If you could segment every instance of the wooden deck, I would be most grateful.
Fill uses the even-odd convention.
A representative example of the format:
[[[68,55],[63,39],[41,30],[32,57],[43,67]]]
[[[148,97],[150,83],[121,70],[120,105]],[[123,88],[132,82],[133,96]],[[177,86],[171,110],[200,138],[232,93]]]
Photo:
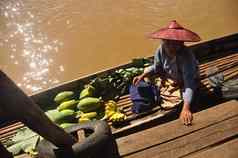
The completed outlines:
[[[127,136],[123,137],[117,139],[118,146],[121,157],[130,158],[168,158],[187,157],[196,158],[200,157],[219,158],[226,158],[238,157],[238,100],[231,100],[208,109],[194,114],[194,122],[192,126],[187,127],[182,125],[180,120],[176,120],[141,131]]]

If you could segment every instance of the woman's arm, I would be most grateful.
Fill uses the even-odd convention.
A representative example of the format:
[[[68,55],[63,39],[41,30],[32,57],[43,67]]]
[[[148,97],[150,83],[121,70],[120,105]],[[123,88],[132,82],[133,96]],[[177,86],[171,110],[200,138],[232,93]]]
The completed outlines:
[[[192,116],[191,109],[190,111],[192,101],[194,97],[194,91],[197,89],[198,85],[198,79],[197,81],[198,73],[198,63],[193,54],[189,53],[187,55],[182,58],[184,58],[184,62],[182,65],[182,72],[184,85],[183,98],[184,103],[183,108],[181,112],[180,117],[185,125],[190,125],[192,122],[193,117]]]
[[[160,56],[159,58],[160,54],[159,56],[161,50],[160,46],[156,51],[154,57],[154,61],[153,65],[149,66],[150,67],[145,68],[144,72],[140,75],[135,77],[133,80],[133,84],[136,85],[142,80],[146,77],[155,73],[157,73],[160,65]]]

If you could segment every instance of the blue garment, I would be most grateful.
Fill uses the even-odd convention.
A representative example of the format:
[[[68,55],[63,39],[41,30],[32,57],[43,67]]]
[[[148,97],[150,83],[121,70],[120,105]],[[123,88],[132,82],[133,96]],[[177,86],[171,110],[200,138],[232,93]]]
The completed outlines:
[[[147,111],[151,109],[156,105],[158,104],[159,100],[159,93],[157,87],[144,81],[140,81],[137,85],[133,85],[133,84],[129,87],[129,91],[130,97],[133,103],[132,110],[133,113],[138,113],[136,114]]]
[[[199,83],[198,81],[199,77],[198,62],[192,52],[185,46],[179,50],[174,58],[169,57],[165,52],[165,51],[162,44],[157,50],[156,50],[154,58],[154,64],[145,70],[146,73],[155,72],[153,73],[158,73],[175,81],[181,85],[182,85],[182,91],[183,99],[184,101],[189,103],[190,104],[193,98],[194,91],[198,88]]]

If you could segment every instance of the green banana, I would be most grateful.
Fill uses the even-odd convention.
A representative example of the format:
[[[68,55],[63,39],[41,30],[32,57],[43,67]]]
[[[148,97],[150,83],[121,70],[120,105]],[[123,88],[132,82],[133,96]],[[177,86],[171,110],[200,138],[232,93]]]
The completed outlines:
[[[78,122],[81,123],[85,123],[91,121],[90,119],[86,118],[79,118]]]
[[[81,118],[87,118],[91,120],[91,119],[96,118],[97,114],[97,112],[88,112],[90,113],[85,113],[81,115]]]
[[[59,104],[63,102],[64,101],[70,100],[73,96],[74,94],[74,92],[70,91],[64,91],[59,93],[55,96],[54,101]]]
[[[77,101],[73,99],[73,100],[66,101],[61,103],[57,108],[60,112],[61,111],[65,109],[75,109],[77,105],[78,101]]]
[[[80,92],[80,97],[78,98],[82,99],[88,97],[92,97],[95,90],[95,88],[94,87],[90,85],[86,85],[84,89]]]
[[[89,97],[85,98],[82,98],[84,99],[80,100],[77,106],[77,108],[81,111],[86,113],[88,112],[92,112],[98,110],[101,106],[102,108],[102,103],[101,99],[97,98]]]
[[[110,121],[115,122],[121,122],[125,120],[126,120],[126,115],[119,112],[117,112],[113,114],[109,119]]]
[[[77,124],[75,123],[64,123],[60,124],[61,129],[62,128],[66,128]]]

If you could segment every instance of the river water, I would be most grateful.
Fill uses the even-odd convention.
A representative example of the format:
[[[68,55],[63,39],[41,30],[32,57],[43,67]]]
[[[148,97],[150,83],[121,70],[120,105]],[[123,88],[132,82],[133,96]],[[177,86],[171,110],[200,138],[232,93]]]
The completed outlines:
[[[0,0],[0,68],[5,72],[28,94],[35,93],[60,83],[121,64],[125,63],[137,57],[151,56],[159,43],[159,41],[147,39],[147,35],[151,32],[167,25],[169,21],[175,19],[181,24],[199,34],[204,41],[220,37],[238,32],[238,0],[135,0],[126,0],[122,1],[108,0]]]

